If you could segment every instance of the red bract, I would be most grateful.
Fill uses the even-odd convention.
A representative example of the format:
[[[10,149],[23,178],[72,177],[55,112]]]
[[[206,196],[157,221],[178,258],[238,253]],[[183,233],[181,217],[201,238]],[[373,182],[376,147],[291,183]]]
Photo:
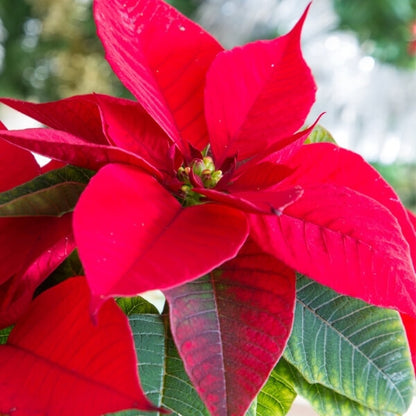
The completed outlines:
[[[14,100],[2,100],[7,104],[47,124],[53,128],[4,133],[8,140],[59,160],[99,170],[80,199],[74,214],[74,230],[79,251],[97,305],[105,298],[116,295],[131,295],[155,288],[164,289],[192,280],[209,272],[237,254],[249,234],[246,212],[273,215],[301,196],[302,191],[297,185],[272,189],[287,173],[276,164],[264,173],[264,159],[289,143],[298,148],[310,130],[291,136],[301,126],[314,99],[315,86],[311,74],[300,53],[300,31],[305,15],[290,34],[280,39],[249,45],[250,53],[244,58],[244,50],[225,52],[211,36],[163,2],[155,1],[126,4],[99,1],[94,4],[97,25],[110,62],[141,104],[99,95],[80,96],[50,104],[35,105]],[[225,88],[217,85],[218,71],[228,74],[235,55],[246,67],[247,89],[248,99],[236,96],[241,81],[219,100],[224,101],[224,109],[231,108],[231,97],[245,106],[234,109],[232,138],[227,142],[227,122],[222,133],[214,100],[215,92]],[[282,104],[271,120],[264,112],[275,98]],[[135,23],[131,25],[124,22],[126,9]],[[213,130],[209,138],[205,118],[214,120],[208,126]],[[248,138],[256,129],[256,136],[252,146]],[[101,118],[102,134],[97,131],[99,114]],[[267,131],[253,127],[267,123]],[[293,109],[282,112],[288,102]],[[227,84],[232,85],[234,77],[230,75]],[[258,54],[261,59],[253,60],[253,54]],[[241,166],[250,159],[246,170]],[[259,154],[259,148],[269,150]],[[223,114],[224,121],[230,114]]]
[[[401,314],[401,316],[406,332],[409,344],[413,365],[416,375],[416,318],[405,314]],[[412,225],[416,231],[416,215],[411,212],[407,210],[407,214]],[[414,257],[414,263],[416,266],[416,260]]]
[[[415,276],[408,243],[414,248],[414,231],[410,232],[408,220],[402,213],[403,208],[388,185],[360,159],[335,146],[301,145],[310,130],[292,135],[301,126],[314,100],[315,84],[300,52],[300,32],[306,13],[288,35],[269,41],[261,41],[226,51],[206,32],[160,0],[142,1],[101,1],[95,1],[95,18],[108,60],[119,77],[137,98],[138,103],[99,95],[79,96],[53,103],[37,105],[8,99],[3,102],[49,125],[53,129],[33,129],[1,133],[2,138],[59,160],[99,170],[83,194],[75,211],[74,229],[81,256],[93,294],[102,298],[116,295],[130,295],[153,288],[169,288],[203,275],[236,255],[250,231],[261,247],[295,268],[343,293],[358,296],[375,304],[396,307],[409,314],[415,314]],[[348,273],[336,279],[333,272],[346,269]],[[396,287],[394,298],[384,288]],[[344,268],[348,259],[354,259],[353,267]]]
[[[224,264],[221,269],[211,273],[206,277],[169,290],[165,292],[171,308],[171,326],[180,352],[191,380],[198,390],[212,415],[243,415],[282,353],[292,327],[295,293],[295,273],[272,256],[263,252],[249,239],[236,258]]]
[[[0,218],[0,245],[1,249],[0,260],[0,328],[6,327],[12,324],[27,308],[37,287],[70,253],[74,247],[74,243],[72,235],[72,216],[68,214],[60,218],[46,217],[30,217]],[[31,153],[2,140],[0,140],[0,160],[1,171],[0,182],[0,190],[5,191],[32,179],[42,173],[41,169]]]
[[[88,416],[100,416],[105,413],[131,408],[146,410],[157,410],[143,395],[137,376],[137,363],[133,341],[127,318],[112,300],[108,300],[103,306],[97,316],[97,326],[92,323],[89,313],[90,294],[84,278],[72,278],[45,292],[34,300],[26,314],[22,316],[10,334],[7,344],[0,346],[0,361],[2,370],[0,374],[0,413],[17,416],[38,415],[63,416],[83,415]]]
[[[300,35],[306,12],[289,34],[274,40],[254,42],[227,52],[205,31],[160,0],[95,0],[94,12],[98,30],[109,62],[121,80],[136,98],[138,102],[94,94],[38,105],[7,99],[1,101],[52,127],[0,133],[8,141],[61,161],[98,170],[81,196],[74,212],[74,233],[93,298],[94,312],[107,298],[117,295],[129,296],[151,289],[165,289],[172,304],[173,335],[178,344],[188,337],[182,333],[184,321],[204,307],[193,300],[189,311],[178,310],[178,295],[194,296],[191,282],[204,275],[211,275],[211,284],[220,288],[219,294],[233,298],[234,305],[225,308],[225,300],[221,300],[213,313],[217,320],[214,332],[207,331],[205,319],[197,320],[202,334],[191,346],[178,345],[192,379],[213,415],[242,415],[283,351],[292,317],[294,271],[298,271],[344,294],[358,297],[376,305],[395,308],[416,318],[416,279],[413,261],[416,257],[416,237],[407,215],[394,192],[372,168],[356,155],[330,144],[302,145],[312,128],[299,132],[314,101],[316,85],[300,51]],[[263,343],[271,354],[257,374],[244,373],[243,366],[232,365],[237,349],[224,347],[232,333],[248,333],[255,318],[245,310],[234,306],[245,302],[247,281],[258,278],[258,287],[252,303],[271,316],[282,315],[282,325],[265,321]],[[263,295],[265,288],[280,297],[274,283],[286,281],[282,305]],[[213,358],[232,374],[222,374],[207,364],[198,376],[198,365]],[[207,390],[203,377],[208,373],[219,387],[214,393]],[[225,394],[237,399],[241,394],[247,394],[243,404],[225,404]],[[233,326],[220,316],[219,309],[225,310]],[[268,268],[249,266],[266,259]],[[253,385],[246,389],[244,377]]]
[[[413,367],[416,375],[416,320],[415,318],[405,314],[401,314],[401,318],[405,329],[409,345]]]

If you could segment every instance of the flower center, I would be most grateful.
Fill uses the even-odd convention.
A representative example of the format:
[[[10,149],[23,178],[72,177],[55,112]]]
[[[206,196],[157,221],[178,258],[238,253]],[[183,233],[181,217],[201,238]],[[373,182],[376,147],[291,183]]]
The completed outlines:
[[[177,173],[177,177],[183,184],[181,188],[182,193],[181,198],[185,206],[189,206],[199,204],[203,195],[193,191],[193,188],[204,188],[211,189],[215,187],[218,182],[222,177],[222,170],[216,170],[213,160],[210,156],[206,156],[201,159],[195,159],[191,162],[190,166],[180,167]]]

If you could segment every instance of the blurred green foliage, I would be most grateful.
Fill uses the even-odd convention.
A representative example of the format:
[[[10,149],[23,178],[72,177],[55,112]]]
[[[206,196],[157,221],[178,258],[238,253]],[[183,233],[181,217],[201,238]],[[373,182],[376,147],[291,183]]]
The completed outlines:
[[[25,1],[21,1],[16,8],[16,1],[4,0],[0,3],[0,16],[2,25],[0,31],[0,37],[2,48],[3,61],[1,70],[0,87],[2,95],[16,95],[25,96],[29,94],[32,86],[26,81],[30,76],[29,74],[33,68],[34,55],[45,53],[47,46],[38,44],[37,37],[34,33],[36,30],[35,25],[36,19],[32,19],[31,7]]]
[[[179,10],[184,14],[191,18],[193,14],[194,14],[198,7],[204,0],[165,0]]]
[[[112,73],[104,58],[102,47],[96,35],[91,8],[92,0],[0,0],[0,52],[5,55],[0,70],[0,95],[24,98],[34,98],[41,101],[56,99],[66,96],[94,91],[124,96],[130,96]],[[355,31],[367,52],[382,60],[403,67],[416,67],[416,56],[409,54],[409,46],[412,39],[412,23],[416,25],[416,0],[333,0],[339,16],[340,28]],[[203,0],[167,0],[173,5],[191,18]]]
[[[402,67],[412,68],[416,68],[416,57],[410,53],[411,46],[410,45],[414,35],[412,34],[413,26],[416,22],[416,0],[334,0],[334,5],[339,17],[339,24],[340,28],[350,30],[356,33],[360,41],[369,54],[382,61]]]
[[[395,190],[398,194],[406,207],[413,211],[416,215],[416,165],[412,163],[395,163],[388,165],[377,163],[373,163],[374,167]]]
[[[91,14],[91,5],[88,1],[66,0],[2,0],[0,4],[0,16],[4,29],[3,44],[5,53],[0,81],[0,94],[24,98],[34,98],[40,101],[57,99],[69,95],[94,91],[108,93],[115,91],[119,88],[118,83],[104,59],[102,48],[96,36]]]
[[[0,95],[34,99],[38,101],[48,101],[72,95],[93,92],[91,91],[121,96],[130,96],[112,72],[104,57],[103,49],[97,36],[92,15],[91,0],[0,0],[0,42],[4,56],[0,73]],[[200,0],[171,0],[169,2],[186,14],[191,15],[196,9]]]

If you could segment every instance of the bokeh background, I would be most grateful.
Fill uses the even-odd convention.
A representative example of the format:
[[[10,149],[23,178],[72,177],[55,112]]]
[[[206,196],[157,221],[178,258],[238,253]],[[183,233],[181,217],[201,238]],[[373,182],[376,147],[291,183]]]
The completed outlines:
[[[313,121],[319,113],[326,112],[320,123],[329,130],[340,145],[359,153],[377,168],[394,187],[408,207],[416,213],[416,0],[314,0],[304,29],[302,42],[305,57],[313,72],[318,86],[318,98],[308,121]],[[96,35],[91,8],[92,0],[0,0],[0,95],[39,101],[49,101],[77,94],[97,92],[126,97],[131,97],[114,75],[105,60],[102,47]],[[290,30],[308,4],[308,0],[169,0],[173,5],[214,34],[227,49],[260,38],[273,38]],[[32,123],[17,116],[4,107],[0,107],[0,119],[11,128],[23,128]],[[306,416],[313,413],[300,402],[292,414]],[[415,405],[409,414],[416,415]]]

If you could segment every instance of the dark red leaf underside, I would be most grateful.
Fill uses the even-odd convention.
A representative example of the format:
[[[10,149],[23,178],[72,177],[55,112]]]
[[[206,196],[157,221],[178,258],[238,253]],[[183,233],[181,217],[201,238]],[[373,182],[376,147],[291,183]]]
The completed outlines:
[[[295,273],[271,256],[262,252],[253,242],[248,241],[236,258],[226,263],[217,270],[200,279],[176,288],[165,291],[170,307],[172,333],[190,379],[213,416],[243,416],[251,402],[267,379],[271,371],[282,353],[291,330],[295,298]]]
[[[17,131],[0,131],[0,137],[10,142],[34,152],[66,163],[94,170],[96,170],[108,163],[124,163],[138,166],[150,172],[155,175],[159,175],[158,170],[143,159],[138,156],[120,148],[92,143],[65,132],[51,129],[37,128]]]
[[[53,102],[43,103],[38,104],[12,99],[0,99],[1,102],[51,128],[64,131],[84,139],[92,143],[103,144],[108,144],[105,136],[102,130],[102,125],[99,111],[96,102],[96,98],[94,94],[83,95],[75,96]]]
[[[40,175],[40,168],[33,155],[29,152],[0,139],[0,192],[4,192],[32,179],[36,176]]]
[[[70,230],[71,221],[67,215],[61,218],[50,217],[32,218],[34,217],[11,218],[1,218],[0,221],[0,283],[2,283],[13,275],[26,268],[45,251],[57,240],[66,235]]]
[[[60,218],[6,218],[0,220],[0,234],[2,275],[4,279],[0,287],[0,328],[6,327],[14,323],[27,309],[37,288],[75,248],[75,244],[72,233],[72,215],[68,214]]]
[[[115,0],[111,2],[95,2],[95,17],[99,35],[106,51],[106,56],[115,73],[149,113],[176,143],[184,154],[188,152],[186,141],[200,149],[206,146],[208,140],[203,109],[203,95],[206,72],[215,55],[223,49],[208,33],[161,0]]]
[[[9,337],[7,344],[0,346],[0,363],[2,370],[0,374],[0,412],[16,416],[37,416],[41,415],[58,416],[100,416],[105,413],[131,408],[147,410],[155,410],[154,406],[145,398],[138,381],[136,357],[131,333],[127,319],[112,299],[104,304],[97,317],[97,325],[92,324],[88,310],[90,298],[89,291],[84,278],[72,278],[40,295],[32,304],[29,310],[16,325]]]

